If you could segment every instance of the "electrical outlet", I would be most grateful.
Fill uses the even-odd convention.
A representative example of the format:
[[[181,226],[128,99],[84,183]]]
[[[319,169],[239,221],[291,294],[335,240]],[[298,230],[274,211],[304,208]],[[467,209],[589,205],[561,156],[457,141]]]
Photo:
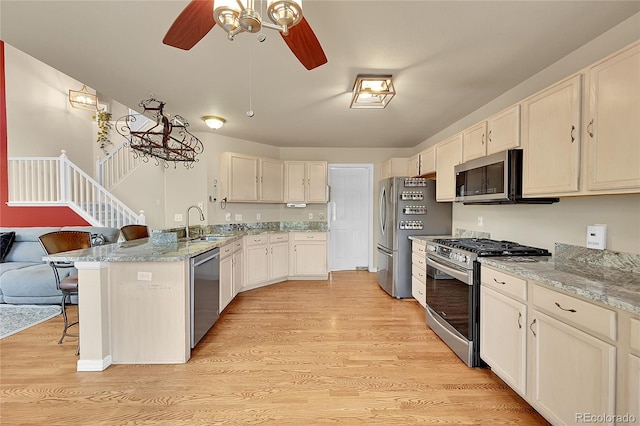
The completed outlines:
[[[319,213],[319,218],[320,220],[324,220],[325,218],[325,214],[323,213]]]
[[[235,214],[235,221],[237,222],[241,222],[243,219],[243,215],[241,214]]]
[[[596,224],[594,225],[589,225],[587,228],[587,248],[602,250],[606,249],[606,241],[607,225],[603,224]]]
[[[139,271],[137,275],[137,279],[141,281],[151,281],[152,279],[152,273],[150,272],[145,272]]]
[[[478,216],[477,219],[477,225],[479,226],[483,226],[483,218],[482,216]]]
[[[261,220],[261,213],[257,213],[256,216],[256,220]]]
[[[182,222],[183,220],[183,215],[181,214],[174,214],[174,221],[177,222]]]
[[[231,221],[231,213],[226,213],[225,216],[225,220],[227,221]]]
[[[313,217],[313,213],[309,213],[308,217],[310,218],[308,219],[313,219],[314,215]]]

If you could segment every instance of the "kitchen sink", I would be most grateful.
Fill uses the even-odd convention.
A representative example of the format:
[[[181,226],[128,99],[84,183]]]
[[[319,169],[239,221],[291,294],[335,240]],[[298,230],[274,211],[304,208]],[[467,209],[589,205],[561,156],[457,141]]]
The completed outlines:
[[[229,238],[229,236],[223,235],[201,235],[203,236],[194,237],[189,239],[189,241],[216,241],[224,239]]]

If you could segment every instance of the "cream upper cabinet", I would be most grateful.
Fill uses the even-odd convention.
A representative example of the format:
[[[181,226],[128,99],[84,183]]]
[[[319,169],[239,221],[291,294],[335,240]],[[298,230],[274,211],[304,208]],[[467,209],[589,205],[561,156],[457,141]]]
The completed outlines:
[[[432,146],[420,152],[419,171],[419,175],[424,175],[434,173],[436,172],[436,159],[435,146]]]
[[[223,188],[226,192],[227,201],[231,202],[246,201],[258,201],[258,169],[259,161],[258,157],[236,153],[226,152],[221,154],[221,178],[226,182]]]
[[[294,161],[285,161],[285,202],[316,203],[322,203],[327,202],[327,162],[321,161],[312,162]]]
[[[477,158],[485,156],[487,152],[486,138],[487,136],[487,122],[483,121],[463,131],[463,161],[465,162]]]
[[[523,196],[556,195],[566,193],[577,192],[579,188],[580,150],[580,136],[581,76],[576,75],[552,86],[527,99],[523,103],[522,143],[523,153]]]
[[[453,201],[455,197],[455,174],[454,167],[462,162],[462,151],[463,147],[462,140],[462,133],[460,133],[436,145],[435,149],[436,155],[436,201]]]
[[[403,176],[407,176],[408,164],[409,158],[391,158],[382,163],[381,168],[381,179],[385,179],[390,177]]]
[[[284,163],[280,160],[260,158],[259,165],[260,174],[259,181],[259,197],[260,201],[282,203],[284,200]]]
[[[414,177],[420,175],[420,154],[418,153],[409,158],[407,166],[406,176]]]
[[[520,105],[517,104],[494,115],[487,120],[486,154],[488,155],[509,149],[520,147]]]
[[[589,94],[588,111],[585,118],[586,128],[587,160],[587,178],[586,189],[595,191],[610,190],[609,192],[638,192],[640,188],[640,43],[637,43],[596,64],[589,69]]]

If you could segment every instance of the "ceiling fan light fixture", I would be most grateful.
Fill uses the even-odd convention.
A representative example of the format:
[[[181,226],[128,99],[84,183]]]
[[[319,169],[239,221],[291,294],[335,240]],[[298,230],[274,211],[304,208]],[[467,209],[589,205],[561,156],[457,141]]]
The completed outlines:
[[[213,14],[215,22],[224,29],[227,33],[231,33],[237,30],[240,25],[239,18],[241,10],[238,4],[235,0],[216,0]]]
[[[303,16],[301,0],[267,0],[267,13],[271,21],[275,24],[283,27],[287,29],[292,27],[299,23]]]
[[[86,85],[82,85],[84,86],[78,91],[74,90],[69,90],[68,98],[70,103],[73,108],[94,111],[98,111],[98,99],[97,94],[93,94],[89,92]]]
[[[385,108],[391,100],[396,94],[395,88],[393,82],[392,75],[358,75],[354,83],[350,108],[355,109],[376,109]]]
[[[211,115],[207,115],[202,117],[203,120],[208,127],[214,130],[221,128],[226,121],[224,118],[217,116]]]

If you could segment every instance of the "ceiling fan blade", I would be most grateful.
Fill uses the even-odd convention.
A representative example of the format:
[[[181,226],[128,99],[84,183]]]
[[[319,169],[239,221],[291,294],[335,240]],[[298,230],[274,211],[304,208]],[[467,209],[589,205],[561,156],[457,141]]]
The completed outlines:
[[[175,20],[163,39],[164,44],[185,50],[189,50],[196,44],[214,27],[215,23],[213,15],[214,0],[192,0]]]
[[[281,34],[284,40],[294,54],[307,70],[311,70],[326,63],[327,59],[321,46],[313,31],[304,16],[299,23],[290,29],[288,35]]]

